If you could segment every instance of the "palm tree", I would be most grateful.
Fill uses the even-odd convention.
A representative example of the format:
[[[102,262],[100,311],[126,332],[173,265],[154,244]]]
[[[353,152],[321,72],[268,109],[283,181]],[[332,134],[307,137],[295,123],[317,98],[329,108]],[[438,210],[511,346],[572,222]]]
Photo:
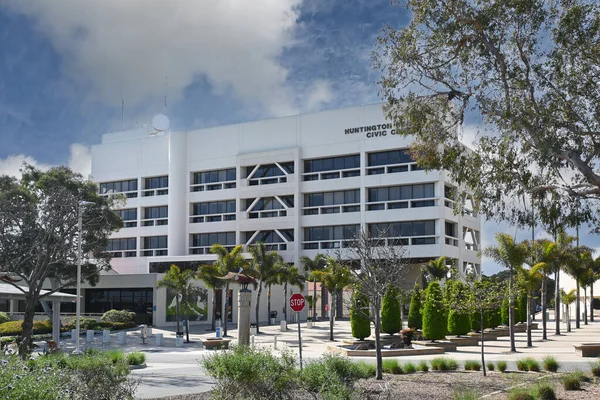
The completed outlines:
[[[580,291],[581,283],[588,268],[593,260],[591,254],[591,250],[586,246],[579,246],[571,249],[568,262],[564,268],[565,272],[571,276],[575,280],[576,284],[576,328],[580,328],[580,317],[581,313],[580,308],[580,303],[579,299],[581,298]]]
[[[190,283],[194,278],[194,272],[190,270],[186,270],[182,271],[176,264],[172,264],[164,277],[157,282],[157,287],[169,289],[174,293],[176,302],[176,312],[177,334],[181,334],[180,325],[180,297],[181,295],[183,304],[185,307],[187,301],[185,296]],[[189,335],[188,337],[188,343],[189,341]]]
[[[426,263],[423,268],[428,277],[430,281],[439,281],[446,278],[449,268],[446,263],[446,257],[444,256],[437,259],[431,260]]]
[[[593,287],[593,285],[600,277],[595,266],[595,262],[593,258],[591,249],[587,250],[589,251],[584,251],[581,255],[582,269],[583,271],[578,282],[584,289],[584,321],[586,325],[588,324],[587,315],[587,287]],[[593,315],[593,296],[592,299],[592,307],[591,312]]]
[[[531,310],[532,312],[533,293],[539,288],[543,278],[543,271],[542,273],[543,266],[538,263],[530,269],[522,268],[518,270],[519,277],[527,292],[527,347],[532,347]]]
[[[593,288],[595,281],[590,285],[591,310],[590,317],[590,321],[594,323],[594,299]],[[592,268],[595,273],[595,275],[597,278],[596,280],[600,279],[600,256],[593,261]]]
[[[571,332],[570,313],[570,307],[573,302],[578,301],[578,298],[576,294],[576,289],[572,289],[567,294],[562,288],[561,290],[561,298],[563,302],[567,307],[567,332]]]
[[[319,271],[323,269],[326,265],[326,259],[325,255],[321,254],[317,254],[314,259],[310,259],[309,257],[303,256],[299,259],[300,262],[309,279],[313,281],[313,299],[312,316],[314,320],[316,314],[316,310],[317,296],[316,289],[317,275],[310,274],[314,271]]]
[[[278,265],[282,262],[281,256],[275,251],[268,251],[266,246],[263,242],[259,242],[247,248],[253,257],[251,264],[251,274],[255,279],[259,280],[255,310],[256,325],[257,333],[259,333],[259,321],[260,299],[263,287],[264,288],[270,287],[276,274]],[[269,303],[269,310],[270,308],[270,301]]]
[[[326,259],[327,266],[321,270],[312,272],[319,281],[325,286],[329,293],[330,297],[330,335],[329,340],[334,342],[333,330],[336,306],[335,308],[337,294],[352,283],[353,280],[351,271],[346,266],[342,265],[331,256],[327,256]]]
[[[511,352],[516,352],[514,330],[514,274],[515,270],[521,267],[525,261],[527,254],[527,249],[524,243],[517,244],[510,235],[503,233],[499,233],[495,236],[498,246],[489,246],[484,251],[485,255],[493,259],[501,265],[509,270],[509,328]]]
[[[212,313],[211,330],[215,331],[216,325],[216,317],[217,313],[216,306],[216,300],[217,290],[222,288],[225,283],[222,279],[218,279],[222,275],[217,265],[214,264],[210,265],[201,265],[198,270],[197,274],[197,278],[203,281],[205,285],[213,291],[212,300]]]
[[[304,288],[304,283],[306,279],[304,275],[300,273],[299,268],[293,265],[286,264],[279,270],[278,277],[278,284],[282,284],[284,287],[284,305],[283,309],[284,319],[287,323],[287,311],[288,305],[287,298],[288,292],[287,290],[289,285],[298,287],[301,292]],[[292,290],[290,290],[291,295]]]
[[[539,240],[527,241],[527,255],[526,262],[530,267],[535,268],[542,274],[541,291],[542,321],[542,329],[543,339],[547,340],[547,327],[546,329],[547,322],[546,318],[547,290],[547,277],[552,271],[551,265],[547,261],[551,252],[550,249],[556,244],[546,239],[537,239]]]
[[[219,271],[221,276],[223,276],[230,272],[238,272],[247,267],[248,263],[242,253],[244,248],[240,245],[236,246],[229,252],[222,244],[213,244],[210,249],[210,252],[217,255],[217,259],[215,263]],[[227,331],[229,308],[229,290],[230,282],[225,280],[225,293],[224,310],[222,311],[223,325],[223,335],[227,337]]]
[[[550,264],[553,265],[555,273],[555,334],[560,336],[560,288],[559,284],[560,270],[565,270],[572,260],[572,244],[575,238],[566,234],[565,230],[561,229],[557,232],[552,258]]]

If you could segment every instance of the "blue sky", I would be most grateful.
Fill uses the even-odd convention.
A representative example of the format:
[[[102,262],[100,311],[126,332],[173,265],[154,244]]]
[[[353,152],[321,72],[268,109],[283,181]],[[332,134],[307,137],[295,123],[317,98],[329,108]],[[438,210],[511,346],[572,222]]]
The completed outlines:
[[[125,103],[125,128],[148,122],[153,114],[163,111],[165,93],[168,98],[168,111],[174,129],[189,129],[368,103],[379,101],[376,82],[378,78],[370,60],[377,36],[385,24],[400,27],[408,22],[407,10],[391,7],[388,0],[204,0],[159,1],[155,0],[114,0],[92,1],[70,0],[5,0],[0,6],[0,173],[16,173],[23,160],[40,165],[68,164],[85,173],[89,168],[89,146],[99,142],[101,133],[121,128],[121,86]],[[504,225],[486,224],[483,234],[484,242],[491,243],[494,232],[515,230]]]

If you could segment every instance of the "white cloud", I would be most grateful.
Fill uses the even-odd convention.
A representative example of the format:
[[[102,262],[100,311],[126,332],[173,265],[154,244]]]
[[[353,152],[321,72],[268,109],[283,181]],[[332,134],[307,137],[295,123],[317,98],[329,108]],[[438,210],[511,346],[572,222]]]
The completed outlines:
[[[323,80],[317,80],[313,85],[311,89],[308,94],[306,101],[306,109],[311,110],[318,109],[319,107],[332,101],[334,97],[333,91],[331,87],[331,83],[327,81]]]
[[[0,159],[0,175],[6,175],[20,177],[21,175],[20,170],[24,163],[32,165],[41,170],[46,170],[52,167],[52,165],[40,163],[32,157],[21,154],[16,155],[10,155],[3,159]],[[91,156],[89,147],[79,144],[74,144],[70,146],[70,156],[67,165],[73,170],[82,174],[84,178],[87,178],[91,171]]]
[[[90,97],[112,105],[120,104],[120,83],[122,78],[125,99],[128,104],[135,105],[150,98],[163,97],[165,90],[165,77],[168,76],[168,96],[176,101],[182,97],[184,89],[200,76],[204,76],[217,92],[231,91],[249,105],[260,103],[274,116],[296,112],[293,102],[293,93],[286,87],[287,71],[278,61],[281,51],[294,42],[293,33],[298,15],[297,7],[303,0],[215,0],[209,1],[187,0],[168,1],[146,0],[109,0],[97,1],[63,0],[44,1],[30,0],[11,0],[8,4],[14,11],[31,16],[62,57],[62,75],[69,79],[78,80],[91,87]]]

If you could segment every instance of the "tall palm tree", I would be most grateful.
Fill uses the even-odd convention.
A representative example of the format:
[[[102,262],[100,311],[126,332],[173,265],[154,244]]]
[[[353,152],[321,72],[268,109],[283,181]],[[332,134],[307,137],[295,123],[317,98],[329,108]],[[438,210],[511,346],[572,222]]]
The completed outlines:
[[[242,253],[244,248],[240,245],[236,246],[229,252],[222,244],[213,244],[210,249],[210,253],[217,255],[217,259],[215,263],[219,270],[221,276],[223,276],[230,272],[238,272],[248,267],[248,263]],[[228,319],[229,309],[229,292],[230,282],[225,280],[225,294],[224,309],[221,314],[223,319],[223,335],[227,336]]]
[[[217,290],[222,288],[225,283],[222,279],[218,279],[222,275],[217,265],[213,264],[211,265],[201,265],[198,270],[197,275],[197,279],[202,280],[207,287],[213,291],[212,300],[212,313],[211,330],[215,331],[216,325],[216,317],[217,313],[216,304]]]
[[[425,272],[428,276],[430,281],[439,281],[446,278],[449,268],[447,265],[445,256],[432,260],[428,261],[423,268]]]
[[[576,294],[576,289],[572,289],[567,294],[562,288],[561,290],[561,298],[563,302],[567,307],[567,332],[571,332],[570,312],[570,308],[571,304],[578,300],[578,298]]]
[[[284,319],[287,323],[287,312],[288,304],[287,300],[288,290],[288,285],[294,286],[298,287],[301,292],[304,288],[304,283],[306,279],[304,275],[300,272],[299,268],[293,265],[286,264],[279,270],[278,277],[278,284],[282,284],[284,287],[284,305],[283,309]],[[290,290],[291,295],[292,290]]]
[[[510,235],[503,233],[499,233],[495,236],[498,246],[489,246],[484,251],[485,255],[493,259],[501,265],[509,270],[509,328],[511,352],[516,352],[514,330],[514,276],[515,270],[521,267],[525,261],[527,254],[527,246],[523,243],[517,244]]]
[[[336,306],[335,308],[337,294],[352,283],[353,280],[351,271],[345,266],[336,261],[333,257],[327,255],[326,260],[327,266],[321,270],[312,272],[315,276],[328,290],[330,297],[330,335],[329,340],[334,341],[333,331]]]
[[[554,247],[552,257],[549,264],[553,265],[555,273],[555,334],[560,336],[560,282],[559,284],[560,271],[566,269],[573,259],[572,244],[575,240],[575,238],[567,234],[563,229],[559,229],[555,241],[556,246]]]
[[[592,261],[591,250],[586,246],[579,246],[571,249],[569,253],[569,259],[564,268],[565,272],[571,276],[576,281],[576,305],[576,328],[580,328],[580,317],[581,313],[580,308],[580,301],[581,295],[580,293],[581,283]]]
[[[546,318],[547,300],[547,277],[552,272],[552,268],[548,261],[551,253],[551,249],[556,245],[554,243],[546,239],[539,239],[527,242],[527,255],[526,262],[530,267],[535,268],[542,274],[541,293],[542,319],[542,337],[545,341],[547,338],[547,322]]]
[[[310,259],[309,257],[303,256],[299,259],[302,267],[309,278],[309,280],[313,280],[313,303],[312,316],[314,320],[316,313],[317,294],[316,289],[317,275],[311,275],[311,272],[315,271],[319,271],[323,269],[326,265],[326,256],[322,254],[317,254],[314,259]]]
[[[593,287],[593,285],[600,277],[597,270],[594,267],[595,262],[593,258],[591,249],[587,250],[589,251],[584,251],[581,256],[580,260],[582,263],[582,268],[583,272],[580,277],[578,283],[583,287],[584,291],[584,322],[587,326],[588,322],[587,305],[588,300],[587,295],[587,287]],[[593,297],[592,299],[592,308],[593,306]],[[594,309],[591,309],[592,314]]]
[[[164,277],[157,282],[157,287],[169,289],[174,293],[176,302],[176,315],[177,333],[181,333],[180,326],[180,297],[184,307],[186,304],[186,299],[187,289],[194,278],[194,272],[190,270],[181,270],[176,264],[172,264]],[[188,337],[188,343],[189,341],[189,335]]]
[[[543,267],[539,263],[529,269],[523,267],[518,269],[518,274],[521,281],[527,292],[527,347],[532,347],[531,310],[532,312],[533,293],[538,290],[543,279],[543,272],[541,271]]]
[[[264,243],[259,242],[251,246],[248,249],[252,256],[251,265],[251,273],[253,277],[259,281],[255,311],[256,325],[257,333],[259,333],[259,321],[260,299],[263,288],[271,287],[273,277],[276,277],[277,267],[282,261],[280,254],[275,251],[269,251]]]
[[[590,285],[591,310],[590,315],[590,321],[594,323],[594,296],[593,289],[595,281]],[[593,261],[592,268],[593,269],[595,273],[597,278],[596,280],[600,279],[600,256]]]

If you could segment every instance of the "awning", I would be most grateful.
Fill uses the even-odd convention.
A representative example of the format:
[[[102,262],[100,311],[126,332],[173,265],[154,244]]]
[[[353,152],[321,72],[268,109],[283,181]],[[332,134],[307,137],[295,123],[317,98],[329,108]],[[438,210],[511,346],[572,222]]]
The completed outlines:
[[[10,284],[0,283],[0,299],[21,300],[25,300],[25,294]],[[74,302],[76,301],[77,296],[75,295],[62,292],[56,292],[46,296],[43,295],[51,291],[48,290],[40,290],[40,300],[47,301]]]

